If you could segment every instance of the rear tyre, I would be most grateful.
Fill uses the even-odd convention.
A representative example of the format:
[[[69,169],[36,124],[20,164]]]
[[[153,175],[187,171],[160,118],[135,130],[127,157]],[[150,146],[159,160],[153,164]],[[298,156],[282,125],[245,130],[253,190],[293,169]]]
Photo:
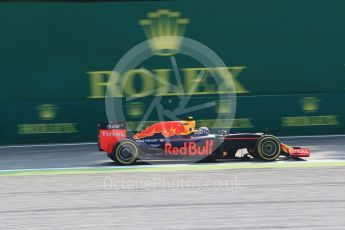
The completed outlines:
[[[111,153],[110,158],[118,164],[127,165],[135,163],[138,157],[139,150],[135,142],[126,139],[119,142],[113,150],[112,155]]]
[[[272,136],[263,136],[257,141],[256,146],[256,153],[260,159],[267,161],[272,161],[279,157],[281,150],[280,142],[276,137]]]

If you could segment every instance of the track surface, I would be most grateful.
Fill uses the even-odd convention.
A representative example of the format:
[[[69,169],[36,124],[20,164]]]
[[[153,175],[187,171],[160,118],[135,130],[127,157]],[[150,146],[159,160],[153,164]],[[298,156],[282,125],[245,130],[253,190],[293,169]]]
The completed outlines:
[[[345,167],[322,167],[318,168],[245,169],[233,169],[206,171],[138,172],[120,172],[96,174],[15,176],[0,176],[0,229],[276,229],[280,228],[293,229],[343,229],[345,224]],[[98,152],[94,144],[78,145],[0,148],[0,169],[16,169],[57,167],[87,167],[114,166],[102,152]],[[287,144],[307,146],[312,149],[312,160],[344,160],[345,137],[318,137],[316,138],[289,138],[284,140]],[[241,164],[243,161],[234,161],[230,164]]]
[[[9,169],[57,168],[76,167],[90,167],[113,166],[115,165],[110,159],[106,157],[106,153],[97,151],[97,145],[90,143],[92,144],[64,145],[51,145],[15,147],[0,147],[0,170]],[[345,160],[345,136],[325,136],[323,137],[297,137],[281,138],[282,141],[290,145],[307,147],[311,148],[312,154],[311,160]]]
[[[345,224],[344,214],[345,206],[345,168],[286,169],[244,170],[229,170],[202,172],[142,173],[124,173],[76,175],[30,176],[0,177],[1,188],[0,193],[0,229],[137,229],[275,229],[279,228],[292,229],[342,229]]]

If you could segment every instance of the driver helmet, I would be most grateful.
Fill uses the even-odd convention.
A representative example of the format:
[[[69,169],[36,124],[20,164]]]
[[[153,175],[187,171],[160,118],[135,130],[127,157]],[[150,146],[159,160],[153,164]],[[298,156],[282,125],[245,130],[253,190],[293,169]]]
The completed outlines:
[[[198,130],[198,134],[201,135],[206,135],[210,134],[210,130],[206,127],[200,127]]]

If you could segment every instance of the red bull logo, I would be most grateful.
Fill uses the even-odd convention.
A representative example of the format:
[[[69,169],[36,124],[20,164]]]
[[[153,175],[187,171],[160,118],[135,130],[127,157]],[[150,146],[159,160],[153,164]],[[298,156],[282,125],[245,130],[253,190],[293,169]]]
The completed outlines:
[[[165,155],[176,156],[176,155],[195,156],[207,156],[212,154],[213,143],[214,142],[210,140],[206,140],[206,142],[204,146],[199,146],[194,142],[187,142],[182,145],[184,146],[178,147],[173,147],[171,143],[166,143],[164,147],[164,149]]]
[[[155,134],[160,133],[164,136],[167,137],[171,137],[177,135],[187,135],[193,132],[194,132],[195,125],[195,121],[169,121],[167,122],[160,122],[150,126],[143,130],[133,136],[134,139],[140,139],[153,136]]]

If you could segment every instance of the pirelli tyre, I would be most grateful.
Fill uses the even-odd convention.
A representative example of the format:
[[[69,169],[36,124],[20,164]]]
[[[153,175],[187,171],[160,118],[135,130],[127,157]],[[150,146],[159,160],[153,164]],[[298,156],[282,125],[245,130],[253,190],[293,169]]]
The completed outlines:
[[[130,140],[126,139],[121,141],[115,146],[112,153],[110,156],[111,159],[117,163],[123,165],[127,165],[135,163],[138,157],[139,150],[138,147],[135,142],[134,142]]]
[[[256,153],[255,155],[261,159],[267,161],[272,161],[278,158],[281,152],[281,149],[280,142],[276,137],[267,135],[260,138],[258,140],[256,144]]]

